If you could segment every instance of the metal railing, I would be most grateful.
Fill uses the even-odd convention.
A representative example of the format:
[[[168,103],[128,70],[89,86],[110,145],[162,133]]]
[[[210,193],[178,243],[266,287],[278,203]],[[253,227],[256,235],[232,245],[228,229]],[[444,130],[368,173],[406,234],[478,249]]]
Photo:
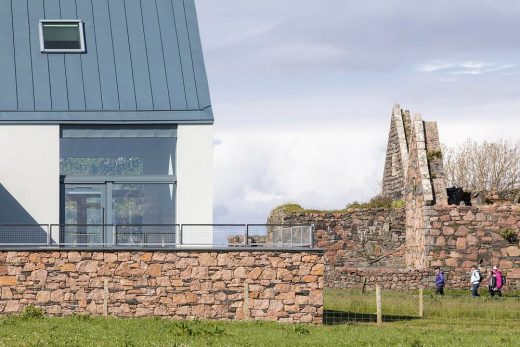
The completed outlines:
[[[144,224],[125,225],[105,224],[88,224],[84,225],[70,224],[54,224],[50,225],[0,225],[0,247],[85,247],[138,248],[143,247],[166,248],[188,247],[213,248],[258,247],[283,248],[313,248],[314,230],[313,225],[277,225],[255,224]]]

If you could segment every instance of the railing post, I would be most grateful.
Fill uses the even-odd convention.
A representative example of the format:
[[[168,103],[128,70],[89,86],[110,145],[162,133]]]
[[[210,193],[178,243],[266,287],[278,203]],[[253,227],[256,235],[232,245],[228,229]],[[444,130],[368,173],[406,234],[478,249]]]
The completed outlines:
[[[315,228],[314,224],[311,224],[310,229],[309,227],[310,238],[309,242],[310,244],[310,248],[314,248],[314,228]]]
[[[248,231],[249,226],[247,223],[245,226],[244,241],[244,245],[246,248],[249,244],[248,235],[249,237],[249,229]]]
[[[181,224],[179,228],[179,245],[182,246],[183,244],[183,225]]]
[[[377,319],[377,323],[378,325],[382,324],[382,305],[381,286],[378,284],[376,284],[376,305]]]
[[[113,241],[113,245],[116,246],[117,246],[117,226],[115,225],[112,226]]]
[[[50,246],[52,245],[52,235],[51,237],[52,230],[51,225],[46,226],[48,227],[47,232],[47,245]]]

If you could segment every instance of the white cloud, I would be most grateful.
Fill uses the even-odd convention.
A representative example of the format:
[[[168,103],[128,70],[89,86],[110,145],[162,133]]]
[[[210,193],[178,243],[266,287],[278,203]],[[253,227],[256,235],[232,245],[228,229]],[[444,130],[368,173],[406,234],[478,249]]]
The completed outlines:
[[[217,136],[221,144],[215,148],[215,179],[216,221],[223,223],[234,222],[264,222],[270,210],[277,205],[291,201],[309,208],[336,209],[345,207],[346,203],[355,200],[367,200],[376,194],[377,182],[382,174],[382,161],[386,139],[366,128],[341,131],[334,129],[322,131],[293,133],[289,132],[269,133],[220,132]]]
[[[514,64],[507,64],[495,62],[489,62],[467,61],[462,62],[440,61],[436,61],[419,66],[419,71],[426,72],[435,72],[452,75],[478,75],[496,72],[510,69],[517,66]]]

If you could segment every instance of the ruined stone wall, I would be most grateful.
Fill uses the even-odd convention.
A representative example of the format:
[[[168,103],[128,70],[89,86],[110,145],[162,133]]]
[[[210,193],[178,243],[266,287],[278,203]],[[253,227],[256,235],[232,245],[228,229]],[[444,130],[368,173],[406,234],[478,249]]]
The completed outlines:
[[[459,269],[469,270],[472,265],[481,264],[485,269],[497,264],[508,273],[508,277],[512,279],[520,279],[520,250],[518,238],[520,231],[520,205],[509,204],[503,205],[475,206],[471,207],[457,206],[437,206],[433,207],[434,214],[429,217],[429,227],[426,233],[425,239],[427,251],[427,261],[432,268],[438,266],[450,271],[455,271]],[[508,241],[504,236],[508,234],[513,235]]]
[[[412,290],[420,288],[434,289],[435,274],[434,269],[425,269],[421,270],[411,269],[396,269],[346,268],[341,272],[336,272],[336,277],[334,281],[336,284],[335,288],[356,289],[360,289],[364,287],[368,290],[374,290],[377,283],[384,289],[391,290]],[[445,273],[446,281],[446,289],[468,289],[470,286],[470,271],[465,269],[452,270],[448,269]],[[507,271],[506,270],[507,282],[504,291],[520,290],[520,278]],[[483,272],[483,283],[488,283],[487,272]],[[487,287],[483,285],[482,288]]]
[[[411,141],[405,190],[406,222],[406,263],[409,268],[424,269],[428,267],[425,257],[425,236],[428,225],[426,216],[429,214],[429,208],[434,202],[432,185],[430,179],[430,174],[426,146],[426,140],[424,127],[424,123],[419,115],[415,115],[412,125]]]
[[[382,196],[397,200],[401,199],[404,195],[404,186],[406,174],[408,155],[407,133],[406,126],[408,126],[409,114],[407,119],[404,111],[402,111],[399,105],[395,105],[393,109],[389,134],[386,157],[382,185]]]
[[[20,313],[26,305],[42,306],[46,314],[58,316],[74,314],[107,315],[119,317],[161,316],[177,319],[204,319],[227,320],[242,319],[321,323],[323,310],[323,255],[319,252],[286,252],[252,251],[230,252],[81,252],[68,251],[42,252],[0,252],[0,314]]]
[[[362,268],[372,267],[401,268],[405,267],[405,250],[402,246],[405,242],[405,214],[404,209],[353,209],[343,213],[283,213],[283,211],[275,211],[268,223],[296,225],[302,224],[315,226],[315,245],[324,250],[325,274],[325,287],[337,287],[336,279],[341,277],[342,269],[355,267]]]

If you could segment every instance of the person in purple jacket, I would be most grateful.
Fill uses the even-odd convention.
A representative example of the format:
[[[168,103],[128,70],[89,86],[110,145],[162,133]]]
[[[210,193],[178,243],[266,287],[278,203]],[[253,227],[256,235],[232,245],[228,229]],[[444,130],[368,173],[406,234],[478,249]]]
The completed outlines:
[[[435,279],[435,294],[443,296],[444,294],[445,276],[443,272],[442,272],[440,268],[436,268],[435,273],[436,274]]]

